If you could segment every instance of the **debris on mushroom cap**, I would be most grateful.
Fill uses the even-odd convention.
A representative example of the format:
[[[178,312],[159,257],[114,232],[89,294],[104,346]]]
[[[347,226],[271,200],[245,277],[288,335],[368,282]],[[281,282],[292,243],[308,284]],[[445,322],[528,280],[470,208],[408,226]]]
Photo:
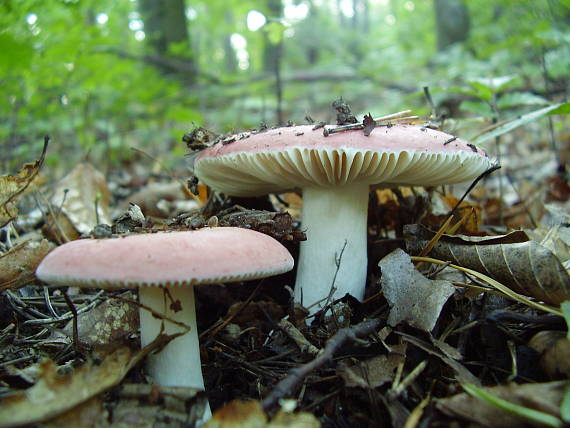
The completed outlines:
[[[51,284],[106,288],[170,285],[191,285],[248,280],[280,274],[293,269],[293,260],[287,249],[274,239],[261,233],[245,229],[228,227],[190,231],[143,234],[102,240],[88,239],[72,241],[57,248],[47,255],[36,271],[36,276],[43,281]]]
[[[273,129],[227,145],[215,145],[201,152],[195,160],[195,174],[214,189],[234,196],[252,196],[311,186],[332,186],[361,182],[369,184],[400,185],[428,185],[449,184],[473,179],[490,167],[491,161],[482,150],[475,150],[466,142],[458,138],[449,143],[450,135],[433,129],[410,125],[398,125],[376,129],[370,136],[365,136],[362,131],[348,131],[323,137],[322,133],[314,131],[311,125]]]

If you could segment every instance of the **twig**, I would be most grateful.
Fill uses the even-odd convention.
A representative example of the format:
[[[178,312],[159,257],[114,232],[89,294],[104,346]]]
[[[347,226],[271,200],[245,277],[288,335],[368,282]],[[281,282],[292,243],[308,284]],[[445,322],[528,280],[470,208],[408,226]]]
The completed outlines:
[[[276,405],[280,399],[289,394],[298,386],[309,373],[321,367],[332,359],[335,353],[349,340],[358,341],[360,337],[365,337],[377,329],[380,324],[380,320],[372,319],[363,322],[354,326],[341,329],[333,336],[328,340],[324,348],[315,359],[299,367],[292,369],[287,376],[277,384],[269,395],[262,401],[262,406],[266,412]]]
[[[383,116],[378,118],[374,118],[373,121],[375,122],[374,127],[387,126],[398,124],[410,124],[418,121],[419,117],[414,115],[409,115],[412,110],[405,110],[403,111]],[[323,128],[323,135],[326,137],[331,134],[353,130],[360,130],[365,128],[364,123],[357,123],[355,124],[351,124],[339,126],[332,128]]]
[[[145,310],[151,313],[153,317],[161,320],[169,322],[184,329],[185,331],[171,335],[162,334],[162,330],[164,327],[164,323],[161,327],[161,334],[164,336],[168,336],[174,338],[186,333],[192,328],[185,323],[180,321],[175,320],[152,308],[140,302],[117,295],[109,295],[106,297],[118,300]]]
[[[58,318],[60,317],[58,313],[55,310],[50,299],[49,291],[47,286],[43,286],[44,300],[47,307],[53,317]]]
[[[461,198],[457,201],[455,205],[448,215],[449,218],[456,212],[459,206],[465,198],[471,191],[481,179],[487,176],[497,170],[501,168],[500,164],[498,163],[493,165],[476,178],[470,185]]]
[[[73,302],[68,294],[68,290],[67,289],[63,291],[63,296],[67,304],[69,309],[73,313],[72,326],[72,332],[73,344],[75,351],[81,353],[80,349],[80,345],[78,327],[78,313]]]
[[[306,339],[304,335],[289,321],[285,319],[279,320],[278,326],[296,343],[299,348],[301,352],[308,353],[312,355],[317,355],[320,350]]]
[[[68,312],[57,318],[50,318],[30,319],[22,323],[22,325],[40,325],[51,324],[69,320],[73,317],[73,313]],[[78,315],[87,311],[93,308],[98,304],[98,300],[104,292],[104,290],[101,290],[94,296],[90,303],[77,310]],[[42,314],[43,318],[46,316]]]
[[[338,273],[339,272],[343,254],[347,245],[347,241],[345,238],[344,244],[338,256],[335,252],[335,262],[336,268],[328,295],[324,298],[315,302],[306,309],[309,309],[319,304],[324,301],[325,302],[321,311],[328,307],[332,300],[332,298],[336,290],[335,284]]]

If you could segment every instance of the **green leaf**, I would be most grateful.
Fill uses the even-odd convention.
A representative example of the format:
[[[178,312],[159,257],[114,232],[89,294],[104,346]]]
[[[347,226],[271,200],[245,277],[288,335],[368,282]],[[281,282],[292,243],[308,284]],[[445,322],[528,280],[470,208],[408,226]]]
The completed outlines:
[[[561,311],[563,315],[566,322],[568,331],[567,334],[567,339],[570,340],[570,301],[566,301],[561,304]]]
[[[549,112],[548,115],[565,114],[569,114],[570,112],[570,102],[566,102],[568,103],[563,103],[559,105],[559,107]]]
[[[283,38],[285,27],[282,22],[275,21],[271,21],[263,27],[267,34],[269,42],[272,44],[276,44],[280,43]]]
[[[489,104],[485,102],[481,101],[476,101],[466,100],[461,103],[461,109],[475,114],[476,116],[492,117],[493,113],[491,108]]]
[[[561,417],[563,421],[567,423],[570,422],[570,382],[566,387],[564,395],[562,401],[560,409]],[[567,324],[568,322],[568,318],[566,318],[567,320]],[[570,303],[570,302],[564,302],[566,303]]]
[[[480,144],[484,142],[495,138],[505,134],[521,126],[525,125],[541,118],[565,105],[561,103],[559,104],[555,104],[523,115],[495,128],[470,140],[475,144]]]
[[[489,101],[492,99],[493,95],[493,89],[490,87],[484,84],[477,81],[472,81],[468,83],[477,91],[472,95],[484,100]]]
[[[495,407],[527,419],[550,427],[560,428],[564,425],[561,420],[549,414],[515,404],[491,394],[485,390],[474,385],[462,384],[464,390],[471,395]]]
[[[0,34],[0,64],[9,69],[21,70],[29,67],[33,58],[34,50],[32,44],[27,41],[19,41],[7,33]]]
[[[548,100],[542,97],[529,92],[516,92],[512,93],[508,93],[501,96],[497,103],[497,108],[502,109],[517,107],[528,105],[545,105],[549,104]]]
[[[485,88],[492,93],[496,93],[500,92],[504,90],[515,83],[519,80],[518,76],[514,75],[505,75],[507,76],[488,77],[471,79],[468,83],[473,86],[477,85],[478,87]]]

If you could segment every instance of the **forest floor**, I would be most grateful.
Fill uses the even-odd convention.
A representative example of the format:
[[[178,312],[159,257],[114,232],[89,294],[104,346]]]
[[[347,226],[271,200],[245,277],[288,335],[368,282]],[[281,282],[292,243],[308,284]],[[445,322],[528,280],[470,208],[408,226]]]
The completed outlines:
[[[207,398],[213,410],[223,409],[208,426],[368,427],[485,426],[489,427],[562,426],[570,421],[570,346],[564,314],[569,319],[570,282],[566,270],[570,256],[570,188],[553,152],[541,149],[542,141],[530,146],[511,144],[503,154],[503,168],[480,182],[448,222],[449,214],[461,195],[460,188],[373,190],[369,210],[369,264],[366,297],[361,303],[348,295],[311,316],[292,301],[291,288],[295,282],[294,271],[268,279],[196,288],[198,328]],[[275,198],[231,199],[212,194],[200,185],[192,197],[182,176],[140,159],[105,177],[90,163],[80,163],[55,185],[41,184],[40,161],[23,168],[18,175],[3,177],[0,188],[4,217],[13,218],[2,230],[0,278],[0,427],[32,425],[88,427],[189,426],[204,404],[205,394],[191,389],[150,386],[144,363],[146,355],[163,342],[140,349],[137,291],[47,287],[33,276],[37,265],[53,247],[82,236],[230,226],[247,227],[273,236],[287,247],[296,260],[303,231],[298,229],[302,199],[293,192]],[[396,275],[390,262],[405,267],[406,279]],[[427,257],[415,257],[430,243],[435,245]],[[113,228],[92,229],[102,222]],[[141,208],[141,217],[129,202]]]

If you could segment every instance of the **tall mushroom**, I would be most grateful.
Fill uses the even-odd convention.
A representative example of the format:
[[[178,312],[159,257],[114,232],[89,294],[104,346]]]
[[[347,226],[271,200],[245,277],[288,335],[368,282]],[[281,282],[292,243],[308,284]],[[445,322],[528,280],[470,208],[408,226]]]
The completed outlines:
[[[149,356],[147,367],[154,381],[158,384],[166,386],[184,386],[205,389],[201,371],[199,347],[196,322],[193,285],[243,281],[271,276],[287,272],[293,268],[293,259],[287,250],[273,238],[251,230],[229,227],[192,231],[133,235],[119,238],[76,240],[60,246],[47,255],[36,270],[37,277],[43,281],[54,285],[88,287],[109,289],[138,287],[141,303],[166,317],[185,324],[191,328],[188,332],[168,343],[159,353]],[[149,311],[142,308],[140,312],[141,342],[144,347],[156,338],[164,324],[164,333],[172,334],[184,331],[181,327],[154,317]],[[205,418],[211,414],[208,408]]]
[[[303,193],[302,223],[309,239],[301,245],[294,299],[307,307],[313,306],[312,313],[321,307],[334,286],[333,299],[348,293],[359,299],[363,299],[367,268],[366,239],[368,194],[370,185],[417,185],[430,186],[455,183],[473,179],[489,168],[491,163],[484,152],[462,140],[432,129],[410,125],[376,128],[368,137],[361,131],[347,131],[326,135],[310,126],[283,127],[252,134],[242,134],[214,145],[202,151],[194,161],[194,174],[217,191],[236,196],[254,196],[300,188]]]

